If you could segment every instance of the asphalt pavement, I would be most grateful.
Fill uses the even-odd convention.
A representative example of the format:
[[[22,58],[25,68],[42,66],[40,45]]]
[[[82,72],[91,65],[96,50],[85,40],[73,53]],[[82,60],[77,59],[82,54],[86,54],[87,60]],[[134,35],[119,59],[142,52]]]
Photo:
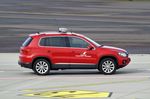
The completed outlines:
[[[18,53],[1,53],[0,56],[0,97],[3,99],[58,99],[92,99],[145,99],[149,99],[150,95],[150,63],[149,58],[150,60],[150,55],[148,54],[131,54],[130,56],[132,60],[130,64],[126,67],[119,70],[113,75],[104,75],[98,72],[98,70],[67,70],[51,71],[49,75],[45,76],[37,76],[37,75],[33,73],[33,71],[28,69],[22,68],[17,64],[18,57]]]
[[[31,33],[39,32],[44,31],[57,31],[59,27],[65,27],[70,29],[71,31],[83,34],[95,40],[101,44],[114,46],[119,47],[126,49],[131,53],[144,54],[150,54],[150,16],[150,2],[146,1],[144,2],[129,1],[125,2],[125,1],[121,2],[118,0],[61,0],[0,0],[0,52],[6,52],[4,53],[13,52],[19,52],[19,48],[27,36]]]

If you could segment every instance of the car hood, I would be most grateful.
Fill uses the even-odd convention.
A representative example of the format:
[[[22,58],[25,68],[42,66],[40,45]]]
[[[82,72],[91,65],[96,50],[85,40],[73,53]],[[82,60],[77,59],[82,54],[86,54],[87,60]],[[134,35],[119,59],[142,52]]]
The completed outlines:
[[[126,50],[119,48],[111,46],[102,46],[101,48],[107,49],[115,51],[128,52]]]

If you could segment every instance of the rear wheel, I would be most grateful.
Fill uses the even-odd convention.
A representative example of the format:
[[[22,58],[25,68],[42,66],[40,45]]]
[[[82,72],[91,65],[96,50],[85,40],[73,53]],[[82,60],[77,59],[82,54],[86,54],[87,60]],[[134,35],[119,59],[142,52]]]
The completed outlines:
[[[107,75],[112,74],[116,72],[116,63],[114,59],[110,58],[106,58],[104,59],[100,62],[98,70],[104,74],[109,74]]]
[[[47,60],[43,59],[37,59],[33,64],[33,70],[36,74],[41,75],[47,75],[49,73],[50,69],[50,64]]]

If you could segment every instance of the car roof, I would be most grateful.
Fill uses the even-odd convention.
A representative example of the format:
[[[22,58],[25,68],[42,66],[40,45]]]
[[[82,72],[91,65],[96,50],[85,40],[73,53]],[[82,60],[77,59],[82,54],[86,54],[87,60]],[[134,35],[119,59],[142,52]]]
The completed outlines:
[[[52,31],[48,31],[44,32],[40,32],[28,35],[32,37],[41,36],[77,36],[84,37],[84,35],[76,33],[70,32],[65,33]]]

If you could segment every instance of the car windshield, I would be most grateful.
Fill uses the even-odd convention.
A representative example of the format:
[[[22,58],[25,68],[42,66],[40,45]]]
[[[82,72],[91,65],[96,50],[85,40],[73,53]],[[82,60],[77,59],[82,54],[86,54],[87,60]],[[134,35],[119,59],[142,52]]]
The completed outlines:
[[[93,40],[87,37],[84,37],[91,42],[98,47],[100,46],[102,46]]]

